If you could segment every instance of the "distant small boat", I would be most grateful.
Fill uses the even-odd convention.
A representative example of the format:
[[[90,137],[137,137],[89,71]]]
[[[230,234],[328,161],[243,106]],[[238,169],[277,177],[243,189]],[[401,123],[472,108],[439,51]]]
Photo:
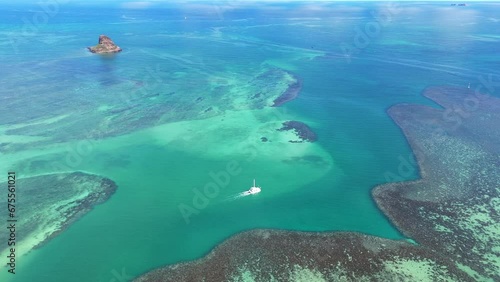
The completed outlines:
[[[249,194],[256,194],[261,192],[261,188],[256,186],[255,181],[255,180],[254,178],[253,185],[249,190],[244,193]]]
[[[468,85],[468,89],[470,89],[470,82]]]

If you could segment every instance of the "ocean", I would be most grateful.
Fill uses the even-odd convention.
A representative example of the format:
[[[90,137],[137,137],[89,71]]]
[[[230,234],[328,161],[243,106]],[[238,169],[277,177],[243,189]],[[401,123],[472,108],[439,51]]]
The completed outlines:
[[[0,280],[7,281],[126,281],[156,267],[201,258],[224,240],[239,232],[259,228],[308,231],[354,231],[392,239],[405,239],[374,204],[369,191],[378,184],[419,178],[419,173],[405,136],[385,112],[390,106],[400,103],[434,104],[420,95],[427,85],[475,86],[498,76],[499,6],[495,3],[474,3],[465,7],[450,6],[448,2],[331,3],[319,2],[247,4],[229,1],[217,3],[196,2],[142,5],[61,3],[54,6],[3,5],[0,19],[0,86],[0,138],[5,150],[1,152],[0,172],[15,170],[21,177],[66,171],[83,171],[107,177],[118,183],[118,192],[47,243],[19,258],[15,275],[2,271]],[[300,78],[303,86],[297,98],[279,107],[263,106],[248,100],[249,93],[275,93],[278,82],[271,75],[258,77],[270,70],[286,71]],[[316,142],[293,143],[275,130],[287,119],[305,122],[319,136]],[[92,54],[85,48],[96,44],[99,34],[107,34],[123,51],[110,57]],[[246,197],[240,194],[251,186],[254,178],[263,191]]]

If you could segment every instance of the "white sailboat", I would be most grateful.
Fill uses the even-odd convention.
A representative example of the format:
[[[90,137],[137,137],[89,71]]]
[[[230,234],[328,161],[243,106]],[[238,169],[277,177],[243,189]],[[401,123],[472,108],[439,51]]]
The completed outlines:
[[[253,185],[249,190],[244,193],[247,194],[256,194],[260,192],[261,192],[261,188],[256,186],[255,181],[255,180],[254,178]]]

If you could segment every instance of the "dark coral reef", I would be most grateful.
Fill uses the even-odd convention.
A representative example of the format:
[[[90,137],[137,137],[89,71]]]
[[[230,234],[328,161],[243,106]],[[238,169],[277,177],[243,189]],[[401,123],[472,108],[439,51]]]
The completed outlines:
[[[18,229],[23,231],[18,234],[16,243],[22,250],[27,251],[34,247],[38,247],[57,235],[64,230],[72,223],[87,213],[96,205],[104,202],[109,199],[118,187],[112,180],[96,175],[80,172],[60,173],[42,175],[17,179],[17,185],[16,204],[19,208],[16,216],[23,219],[17,223]],[[1,231],[0,240],[7,242],[7,233]],[[0,220],[6,221],[6,213],[1,213]],[[23,241],[30,237],[37,238],[28,242]],[[1,187],[6,187],[6,183],[0,183]]]
[[[158,269],[137,278],[134,282],[155,281],[378,281],[423,281],[417,278],[435,279],[444,278],[455,281],[474,281],[460,271],[452,262],[429,250],[418,247],[403,241],[390,240],[366,235],[346,232],[318,233],[293,232],[270,230],[254,230],[234,236],[220,245],[203,259],[192,263],[185,263]]]
[[[286,90],[277,98],[273,101],[273,103],[272,107],[278,107],[290,101],[295,99],[298,95],[302,88],[302,80],[294,76],[293,77],[295,81],[291,82],[288,86]]]
[[[296,134],[299,137],[300,141],[296,141],[292,140],[290,142],[294,143],[307,141],[310,142],[315,142],[317,139],[317,135],[313,132],[309,126],[302,122],[296,121],[285,121],[287,122],[283,122],[282,127],[276,130],[281,131],[286,131],[293,130]]]
[[[500,131],[496,130],[500,119],[500,99],[485,96],[468,89],[449,87],[430,87],[423,94],[438,103],[443,109],[417,105],[397,105],[390,108],[388,112],[405,134],[414,152],[420,168],[422,179],[415,181],[386,184],[373,190],[373,195],[379,206],[402,232],[426,247],[436,250],[446,255],[460,265],[472,269],[473,277],[482,280],[487,279],[500,280],[499,250],[500,222],[500,185]]]
[[[420,167],[421,180],[385,184],[375,188],[372,193],[377,204],[400,231],[418,243],[391,240],[354,233],[313,233],[261,230],[255,230],[236,235],[217,247],[203,259],[157,269],[138,277],[136,281],[474,281],[500,281],[499,249],[500,201],[499,193],[500,173],[500,132],[497,125],[500,120],[500,99],[474,92],[470,89],[443,86],[426,88],[424,95],[438,103],[443,108],[415,105],[397,105],[390,108],[387,112],[402,130],[413,150]]]

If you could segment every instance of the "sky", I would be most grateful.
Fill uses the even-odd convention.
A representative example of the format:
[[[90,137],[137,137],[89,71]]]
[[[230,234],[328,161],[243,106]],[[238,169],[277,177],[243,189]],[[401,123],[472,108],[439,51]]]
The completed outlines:
[[[22,6],[29,5],[29,6],[46,7],[50,10],[56,9],[60,6],[97,6],[101,7],[106,6],[114,6],[125,9],[144,9],[165,7],[165,4],[184,4],[199,5],[198,8],[207,5],[221,5],[230,6],[234,8],[254,5],[269,4],[301,3],[309,5],[316,3],[355,2],[406,2],[427,3],[431,2],[460,3],[481,2],[498,3],[500,6],[500,0],[432,0],[417,1],[413,0],[345,0],[338,1],[332,0],[215,0],[217,1],[209,0],[144,0],[140,1],[134,0],[14,0],[0,0],[0,9],[3,7],[7,8],[22,5]]]
[[[193,2],[204,3],[247,3],[251,2],[256,3],[263,2],[261,3],[272,2],[279,2],[283,3],[288,2],[349,2],[353,1],[362,2],[391,2],[391,0],[387,1],[377,0],[344,0],[340,1],[330,0],[312,0],[308,1],[300,0],[220,0],[216,1],[208,0],[150,0],[146,1],[128,0],[18,0],[14,3],[28,3],[32,4],[45,3],[57,3],[61,4],[72,3],[87,3],[91,2],[100,3],[130,3],[139,5],[144,4],[163,2],[164,3],[170,2],[187,3]],[[468,1],[460,0],[456,1],[450,0],[428,0],[424,1],[406,0],[392,0],[392,2],[398,2],[402,1],[409,2],[454,2],[458,3],[477,2],[500,2],[500,1],[496,0],[466,0]],[[13,4],[13,0],[0,0],[0,4],[5,3]]]

